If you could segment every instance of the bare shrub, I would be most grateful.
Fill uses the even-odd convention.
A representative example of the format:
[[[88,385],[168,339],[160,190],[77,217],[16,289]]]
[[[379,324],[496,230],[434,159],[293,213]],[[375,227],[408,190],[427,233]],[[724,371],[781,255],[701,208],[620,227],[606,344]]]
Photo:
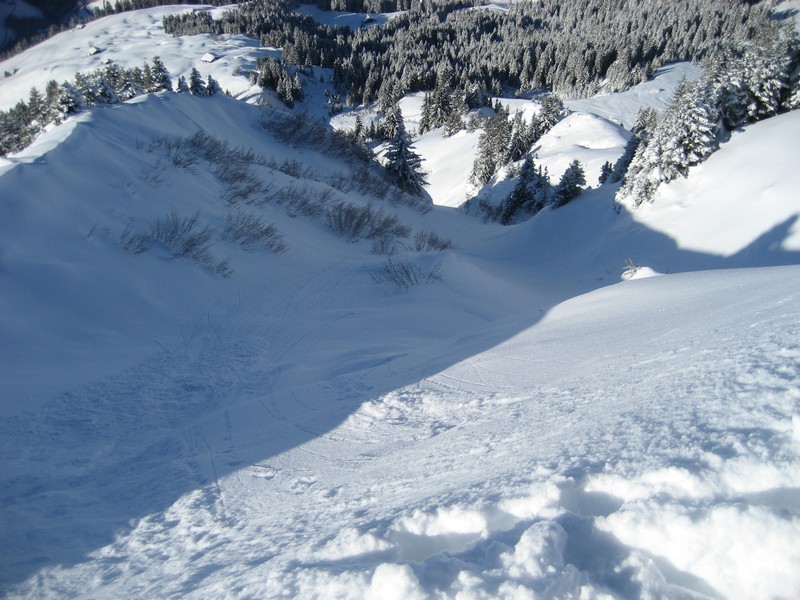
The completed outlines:
[[[245,251],[252,251],[257,248],[262,247],[277,253],[284,252],[287,248],[282,236],[272,224],[266,224],[259,216],[248,213],[239,212],[227,215],[221,239],[238,243]]]
[[[396,261],[389,259],[378,272],[373,273],[372,278],[376,283],[388,283],[402,289],[407,289],[412,286],[431,283],[440,279],[441,263],[436,263],[427,275],[416,265],[409,261]]]
[[[277,202],[285,207],[290,216],[294,217],[299,214],[307,216],[316,216],[323,212],[324,207],[320,199],[320,194],[309,189],[308,186],[290,186],[281,189],[276,195]]]
[[[230,205],[235,205],[241,202],[250,205],[262,205],[269,201],[270,197],[269,192],[271,188],[267,186],[249,169],[245,169],[239,172],[237,176],[227,181],[223,179],[227,185],[226,189],[221,193],[220,198]]]
[[[382,210],[378,210],[373,218],[372,229],[367,237],[371,239],[379,237],[385,237],[392,236],[405,238],[409,236],[411,229],[407,226],[400,222],[399,218],[393,215],[387,215],[383,214]]]
[[[176,137],[165,137],[155,141],[154,146],[161,148],[170,159],[174,166],[193,172],[198,161],[198,156],[196,151],[188,141],[184,139]]]
[[[152,223],[149,234],[133,233],[129,227],[125,228],[120,236],[120,243],[124,250],[139,254],[151,249],[156,243],[160,243],[170,251],[174,257],[185,257],[195,261],[211,271],[223,277],[230,277],[233,272],[231,268],[229,259],[217,261],[211,251],[212,229],[200,224],[198,211],[189,216],[180,216],[174,208],[168,214]]]
[[[148,236],[131,232],[131,230],[127,225],[120,235],[120,243],[123,249],[136,254],[140,254],[150,249],[153,243],[150,237]]]
[[[364,206],[358,206],[351,203],[341,202],[328,208],[326,212],[326,219],[329,226],[339,235],[353,241],[363,238],[373,239],[381,237],[407,237],[411,230],[401,223],[396,216],[385,214],[382,209],[375,209],[371,203]]]
[[[351,177],[341,172],[337,172],[326,177],[325,181],[327,184],[343,193],[349,193],[354,187],[354,185]]]
[[[328,208],[326,212],[326,220],[329,227],[342,237],[345,237],[352,241],[355,241],[366,235],[370,225],[370,221],[373,215],[373,210],[371,205],[360,207],[350,203],[341,202]]]
[[[425,252],[442,251],[453,247],[453,241],[439,237],[435,232],[428,231],[426,232],[417,232],[414,237],[414,249],[418,252]]]
[[[295,178],[300,178],[304,173],[304,165],[300,162],[294,159],[286,159],[278,165],[277,169],[285,174]]]
[[[207,265],[213,264],[213,257],[210,251],[212,234],[210,227],[201,225],[199,221],[199,211],[189,216],[180,216],[174,208],[164,217],[156,220],[151,226],[150,237],[154,240],[161,243],[177,257],[187,257]]]
[[[392,256],[399,251],[399,247],[396,241],[390,237],[381,237],[374,240],[370,250],[372,254]]]
[[[410,194],[406,192],[401,192],[391,197],[393,201],[410,207],[422,214],[426,214],[432,210],[432,204],[425,198],[415,194]]]

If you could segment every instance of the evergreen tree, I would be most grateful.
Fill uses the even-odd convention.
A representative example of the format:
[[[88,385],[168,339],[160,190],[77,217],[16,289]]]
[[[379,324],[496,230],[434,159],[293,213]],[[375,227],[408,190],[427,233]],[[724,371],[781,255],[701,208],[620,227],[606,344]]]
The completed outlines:
[[[210,96],[214,95],[218,93],[222,93],[222,90],[218,82],[209,74],[207,77],[206,86],[206,90],[205,95]]]
[[[583,167],[578,160],[574,160],[569,166],[561,178],[556,188],[554,198],[554,206],[557,208],[563,206],[581,194],[582,188],[586,183],[585,175]]]
[[[638,112],[633,127],[631,136],[626,144],[622,154],[615,163],[607,181],[614,183],[625,179],[629,167],[636,153],[640,146],[646,146],[652,133],[657,125],[657,113],[653,108],[647,107],[641,107]]]
[[[171,91],[173,88],[173,84],[169,74],[164,64],[158,56],[157,56],[152,59],[151,75],[153,82],[153,91],[159,91],[164,90]]]
[[[518,211],[533,200],[533,191],[529,188],[535,172],[533,160],[531,156],[527,156],[520,170],[518,181],[511,193],[500,206],[499,219],[502,224],[506,225],[510,224]]]
[[[564,117],[566,112],[562,100],[556,95],[551,94],[544,98],[541,104],[541,109],[539,115],[543,134],[548,131]]]
[[[405,131],[401,116],[393,138],[387,144],[387,148],[384,156],[386,161],[385,167],[392,176],[398,187],[412,194],[421,195],[424,191],[423,186],[427,185],[425,174],[420,168],[422,159],[415,151]]]
[[[381,137],[384,139],[390,140],[394,138],[399,130],[405,132],[402,113],[399,105],[395,104],[387,110],[384,118],[381,123]]]
[[[444,124],[444,137],[451,137],[464,128],[461,111],[454,108],[448,116]]]
[[[607,182],[613,171],[613,165],[608,160],[602,164],[601,171],[598,181],[598,184],[602,186]]]
[[[27,106],[28,108],[28,122],[32,131],[33,137],[37,134],[46,126],[49,121],[47,114],[47,106],[44,98],[37,88],[32,88],[30,92]]]
[[[479,138],[477,152],[470,180],[479,185],[484,185],[490,181],[499,167],[505,163],[508,156],[508,150],[511,134],[511,126],[508,119],[508,109],[497,104],[497,114],[487,120],[484,131]]]
[[[189,93],[189,87],[184,76],[181,75],[178,79],[176,90],[177,93]]]
[[[148,63],[144,63],[141,69],[141,83],[144,93],[151,93],[157,90],[156,84],[151,67]]]
[[[430,93],[424,93],[419,126],[419,130],[421,134],[431,130],[435,128],[432,112],[432,99]]]
[[[529,138],[527,125],[523,118],[521,112],[516,112],[511,125],[511,132],[508,151],[508,160],[514,162],[519,160],[529,151],[530,147],[528,142]]]
[[[524,211],[533,216],[553,201],[553,191],[546,172],[540,167],[536,168],[532,157],[527,155],[520,170],[519,178],[514,188],[507,198],[495,209],[487,214],[491,218],[497,218],[502,224],[507,225],[513,222],[520,212]]]
[[[206,95],[206,87],[200,74],[196,68],[192,68],[189,79],[189,90],[192,95],[201,96]]]
[[[63,121],[66,117],[79,111],[83,104],[83,100],[81,96],[74,86],[67,82],[63,82],[59,87],[56,109],[56,114],[57,122]]]

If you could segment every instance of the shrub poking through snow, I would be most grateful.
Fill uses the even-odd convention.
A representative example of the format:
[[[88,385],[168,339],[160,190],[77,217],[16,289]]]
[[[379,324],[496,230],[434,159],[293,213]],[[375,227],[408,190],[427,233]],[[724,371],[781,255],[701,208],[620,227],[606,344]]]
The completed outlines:
[[[405,260],[396,261],[389,259],[378,272],[373,273],[372,278],[377,283],[387,283],[392,284],[402,289],[407,289],[412,286],[431,283],[440,279],[441,263],[436,263],[426,276],[425,272],[412,262]]]
[[[253,251],[258,248],[263,248],[278,253],[284,252],[287,248],[282,236],[272,224],[267,224],[257,215],[241,212],[227,214],[224,228],[220,239],[237,243],[246,251]]]
[[[428,232],[417,232],[414,237],[414,249],[418,252],[430,252],[447,250],[453,247],[453,243],[452,240],[441,238],[434,232],[426,231]]]
[[[399,248],[397,243],[392,237],[381,237],[374,240],[370,250],[372,254],[392,256],[398,252]]]
[[[284,206],[290,216],[302,215],[311,217],[319,215],[323,212],[325,204],[333,193],[329,191],[317,192],[305,185],[300,186],[290,185],[280,190],[276,196],[278,203]]]
[[[157,243],[162,245],[171,252],[174,257],[184,257],[196,261],[209,270],[226,278],[232,274],[229,258],[218,262],[211,251],[213,230],[209,227],[200,223],[198,211],[189,216],[181,216],[173,209],[166,215],[153,222],[148,234],[135,233],[127,226],[120,235],[119,241],[124,250],[139,254],[148,251]]]
[[[341,202],[328,208],[326,212],[326,219],[329,226],[339,235],[353,241],[365,238],[369,239],[399,237],[407,237],[410,233],[410,229],[401,223],[396,216],[385,214],[383,210],[373,208],[371,203],[364,206],[358,206],[351,203]]]
[[[189,216],[180,216],[174,208],[164,217],[156,220],[151,227],[150,238],[162,244],[167,248],[177,257],[186,257],[203,262],[209,259],[212,233],[211,229],[207,226],[201,226],[199,222],[199,211]]]

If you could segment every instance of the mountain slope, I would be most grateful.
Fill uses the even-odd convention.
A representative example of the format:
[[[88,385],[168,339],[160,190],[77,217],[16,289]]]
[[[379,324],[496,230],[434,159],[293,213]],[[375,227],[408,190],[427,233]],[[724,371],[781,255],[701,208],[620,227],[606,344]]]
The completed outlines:
[[[635,211],[613,209],[614,185],[586,191],[575,202],[506,228],[443,206],[413,206],[368,166],[305,122],[228,98],[159,94],[73,116],[0,165],[0,528],[0,590],[9,597],[535,598],[771,598],[800,596],[800,504],[800,297],[794,133],[800,125],[796,111],[743,129],[688,178],[663,186],[654,204]],[[631,96],[595,98],[541,142],[542,162],[556,166],[575,156],[609,159],[625,138],[610,121],[629,117],[634,103]],[[468,175],[474,134],[458,134],[451,144],[431,131],[417,145],[435,172],[436,201],[457,205]],[[410,229],[407,235],[337,234],[333,211],[344,205],[378,211]],[[240,244],[224,233],[235,216],[252,215],[274,228],[285,248]],[[206,254],[191,254],[158,234],[173,214],[211,232]],[[404,265],[419,283],[403,287],[374,281],[394,265]],[[419,250],[414,234],[430,232],[454,243],[450,248]],[[406,98],[403,111],[411,122],[420,98]]]

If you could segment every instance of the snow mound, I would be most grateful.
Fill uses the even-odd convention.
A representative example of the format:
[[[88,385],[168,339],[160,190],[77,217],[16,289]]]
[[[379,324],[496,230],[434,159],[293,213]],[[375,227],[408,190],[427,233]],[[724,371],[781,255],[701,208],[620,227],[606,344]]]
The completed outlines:
[[[576,112],[568,115],[543,136],[534,147],[536,162],[547,168],[552,181],[556,183],[572,161],[577,159],[583,165],[588,185],[595,186],[601,172],[602,165],[606,162],[614,163],[621,154],[630,135],[626,130],[604,118],[588,113]]]

